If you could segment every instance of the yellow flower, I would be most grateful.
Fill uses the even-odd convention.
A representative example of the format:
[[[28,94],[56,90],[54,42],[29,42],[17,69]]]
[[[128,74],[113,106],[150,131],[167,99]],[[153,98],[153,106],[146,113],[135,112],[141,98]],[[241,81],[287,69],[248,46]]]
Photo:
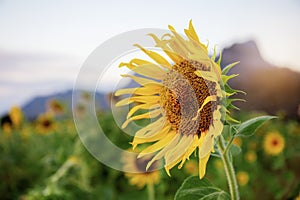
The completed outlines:
[[[47,106],[48,112],[53,114],[56,115],[62,115],[64,111],[64,107],[62,103],[59,101],[55,99],[52,99],[47,102]]]
[[[244,171],[241,171],[237,173],[237,179],[238,183],[240,186],[244,186],[248,183],[249,179],[249,177],[248,173]]]
[[[147,162],[153,157],[145,156],[141,158],[136,158],[138,157],[133,155],[135,154],[130,154],[130,156],[124,154],[122,158],[122,159],[124,166],[124,171],[128,171],[135,172],[137,173],[125,173],[125,176],[129,179],[129,183],[132,185],[136,185],[137,187],[141,189],[142,188],[146,185],[153,185],[159,183],[160,179],[160,176],[159,171],[152,171],[152,169],[154,169],[158,167],[158,162],[155,162],[153,166],[150,169],[146,170],[146,166]]]
[[[245,159],[250,163],[252,163],[256,161],[257,157],[256,153],[253,151],[248,151],[245,155]]]
[[[241,138],[237,137],[235,137],[233,141],[233,145],[234,144],[237,146],[241,147],[242,143],[242,142]]]
[[[10,136],[12,131],[11,125],[8,123],[4,123],[2,126],[3,131],[6,136]]]
[[[134,105],[128,113],[127,118],[121,128],[125,128],[132,121],[143,119],[153,119],[151,123],[137,131],[132,143],[134,149],[141,144],[150,144],[139,154],[146,155],[149,153],[157,152],[153,159],[148,162],[147,169],[157,160],[164,159],[165,163],[164,167],[168,175],[170,175],[169,170],[178,164],[178,168],[182,168],[183,164],[198,147],[199,167],[199,177],[201,178],[205,175],[207,163],[211,153],[214,149],[214,139],[221,134],[223,127],[223,121],[225,109],[223,103],[225,98],[228,94],[222,89],[224,84],[231,78],[237,75],[228,76],[222,73],[220,66],[220,59],[215,63],[216,52],[211,59],[208,55],[208,48],[200,42],[191,21],[190,20],[189,28],[185,30],[186,37],[183,37],[177,33],[173,27],[169,25],[170,33],[164,34],[160,40],[155,34],[148,34],[154,39],[156,46],[162,49],[167,56],[165,57],[154,51],[148,50],[137,44],[134,45],[137,47],[152,59],[151,61],[135,58],[128,63],[121,63],[120,67],[125,66],[138,75],[132,75],[124,74],[123,77],[127,77],[132,79],[140,85],[141,87],[121,89],[115,93],[116,96],[127,95],[131,95],[130,97],[120,100],[115,106],[123,106]],[[144,113],[134,115],[138,111],[144,111]]]
[[[284,138],[281,134],[276,131],[267,133],[264,139],[263,145],[265,153],[271,155],[275,155],[273,156],[280,154],[283,150],[285,146],[285,142]]]
[[[72,164],[79,164],[79,158],[76,156],[70,156],[67,161]]]
[[[198,166],[195,160],[190,160],[185,164],[184,168],[186,172],[187,173],[191,175],[195,175],[198,174]]]
[[[11,120],[14,127],[19,127],[21,124],[23,117],[22,111],[21,111],[20,107],[15,106],[13,107],[12,107],[9,113],[9,116]]]
[[[295,199],[296,200],[300,200],[300,191],[299,194]]]
[[[55,126],[53,116],[48,113],[44,114],[43,114],[38,117],[36,127],[37,132],[41,134],[46,134],[54,130],[55,128]]]

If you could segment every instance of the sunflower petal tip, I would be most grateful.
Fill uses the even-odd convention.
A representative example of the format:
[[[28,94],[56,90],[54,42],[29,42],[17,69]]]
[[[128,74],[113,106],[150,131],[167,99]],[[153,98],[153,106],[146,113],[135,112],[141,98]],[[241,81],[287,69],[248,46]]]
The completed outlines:
[[[127,65],[125,64],[127,63],[122,62],[121,62],[118,67],[120,68]]]
[[[142,46],[136,43],[132,45],[136,47],[137,47],[141,49],[142,47]]]
[[[146,171],[148,171],[148,170],[151,166],[152,165],[152,161],[148,162],[148,163],[146,167]]]
[[[202,179],[203,178],[205,174],[200,174],[199,172],[199,179]]]
[[[181,163],[178,167],[178,169],[181,169],[183,167],[183,163]]]
[[[139,153],[137,157],[137,159],[138,159],[144,156],[146,154],[143,154]],[[146,169],[147,171],[147,166]]]

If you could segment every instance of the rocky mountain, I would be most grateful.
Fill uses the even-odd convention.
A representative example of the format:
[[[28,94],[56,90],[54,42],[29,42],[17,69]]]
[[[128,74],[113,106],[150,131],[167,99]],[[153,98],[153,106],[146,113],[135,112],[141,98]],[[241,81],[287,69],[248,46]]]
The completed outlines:
[[[300,119],[299,111],[300,101],[300,73],[286,68],[278,67],[267,62],[263,59],[254,41],[249,41],[247,42],[233,45],[223,50],[222,68],[229,64],[236,61],[241,61],[238,65],[231,70],[231,73],[239,74],[239,76],[231,80],[229,83],[233,88],[244,90],[247,94],[246,96],[240,95],[239,97],[244,98],[247,102],[237,103],[237,105],[244,110],[252,110],[263,111],[272,114],[276,114],[280,113],[288,117]]]

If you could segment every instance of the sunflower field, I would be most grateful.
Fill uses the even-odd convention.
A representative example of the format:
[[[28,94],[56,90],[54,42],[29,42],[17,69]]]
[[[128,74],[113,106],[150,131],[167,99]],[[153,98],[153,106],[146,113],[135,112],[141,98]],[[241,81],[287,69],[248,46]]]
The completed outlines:
[[[46,199],[102,199],[107,200],[112,199],[174,199],[176,193],[179,188],[184,189],[182,185],[186,179],[193,179],[198,173],[198,167],[193,154],[190,160],[186,162],[182,169],[175,168],[171,170],[171,178],[161,169],[154,177],[147,174],[141,175],[140,180],[146,181],[150,177],[155,180],[152,188],[148,188],[139,181],[135,181],[127,174],[110,168],[102,164],[97,160],[86,150],[78,136],[71,113],[65,111],[58,115],[52,112],[41,114],[35,121],[27,121],[22,115],[22,111],[15,106],[10,113],[11,123],[3,123],[0,134],[0,164],[1,168],[0,175],[0,193],[1,199],[19,199],[23,200]],[[299,168],[300,158],[300,125],[298,121],[280,118],[263,123],[254,136],[243,138],[237,138],[232,142],[238,147],[234,157],[234,163],[239,187],[242,199],[296,199],[300,190],[300,172]],[[115,123],[111,114],[99,110],[98,115],[99,122],[110,140],[115,144],[125,149],[130,147],[131,136],[124,134]],[[227,190],[226,178],[221,159],[217,157],[212,156],[208,162],[206,179],[226,191]],[[243,113],[239,112],[234,115],[243,121],[251,117],[261,115],[261,113]],[[81,107],[81,112],[85,111]]]

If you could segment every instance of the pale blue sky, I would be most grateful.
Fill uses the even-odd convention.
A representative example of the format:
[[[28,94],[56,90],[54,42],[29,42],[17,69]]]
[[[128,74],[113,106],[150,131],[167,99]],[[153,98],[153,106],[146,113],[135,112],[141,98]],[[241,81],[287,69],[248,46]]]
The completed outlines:
[[[300,71],[300,36],[300,1],[294,0],[281,1],[277,0],[263,1],[258,0],[248,1],[198,1],[194,0],[176,1],[81,1],[51,0],[44,1],[34,0],[20,1],[10,0],[0,0],[0,94],[1,102],[0,113],[8,109],[11,105],[20,104],[34,96],[59,91],[71,88],[81,65],[89,54],[99,45],[112,36],[131,30],[141,28],[167,28],[167,24],[172,24],[179,31],[188,26],[188,22],[191,18],[203,42],[209,40],[211,44],[217,44],[220,48],[228,46],[235,42],[241,42],[251,39],[256,40],[263,57],[271,63],[282,66],[289,66],[294,69]]]

